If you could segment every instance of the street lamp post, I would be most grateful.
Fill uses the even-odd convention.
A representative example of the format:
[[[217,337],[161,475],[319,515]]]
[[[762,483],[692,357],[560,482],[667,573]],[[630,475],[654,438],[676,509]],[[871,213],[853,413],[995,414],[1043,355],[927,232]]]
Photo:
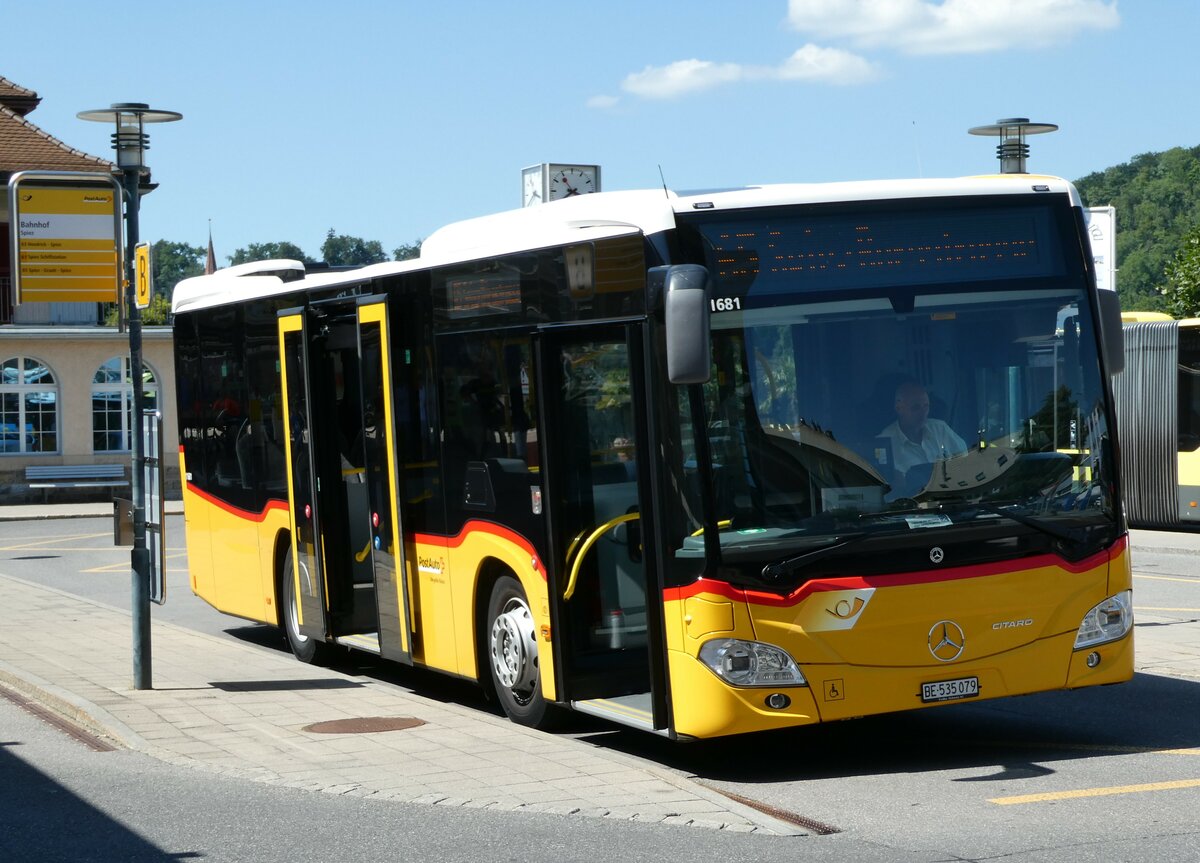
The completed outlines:
[[[139,241],[139,190],[142,173],[146,171],[144,152],[148,147],[149,136],[144,131],[144,124],[180,120],[183,116],[176,112],[152,109],[145,103],[114,103],[110,108],[79,112],[78,119],[100,122],[115,122],[116,131],[111,138],[124,188],[126,232],[125,277],[125,300],[128,319],[130,377],[132,384],[131,463],[131,493],[133,509],[132,591],[133,651],[133,689],[143,690],[152,688],[152,673],[150,623],[150,559],[146,539],[146,515],[143,484],[144,446],[141,430],[144,401],[141,314],[136,302],[135,287],[135,249]]]

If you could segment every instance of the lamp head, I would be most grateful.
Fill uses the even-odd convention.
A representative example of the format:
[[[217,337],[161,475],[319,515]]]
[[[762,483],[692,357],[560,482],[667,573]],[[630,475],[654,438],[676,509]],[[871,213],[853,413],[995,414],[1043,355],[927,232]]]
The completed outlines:
[[[149,148],[148,135],[144,130],[145,123],[170,122],[182,119],[182,115],[177,112],[153,109],[144,103],[114,103],[107,109],[78,112],[78,118],[91,121],[115,123],[116,130],[112,136],[112,145],[117,154],[117,165],[123,169],[145,169],[144,151]]]

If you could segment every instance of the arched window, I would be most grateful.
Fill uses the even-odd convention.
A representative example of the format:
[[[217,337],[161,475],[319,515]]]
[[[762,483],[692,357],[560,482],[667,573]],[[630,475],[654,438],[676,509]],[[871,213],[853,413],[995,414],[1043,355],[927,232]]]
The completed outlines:
[[[135,422],[132,416],[133,393],[128,356],[119,356],[111,358],[99,366],[93,378],[92,397],[93,452],[129,452],[132,448],[132,435],[140,430],[140,422]],[[142,383],[143,387],[143,407],[150,409],[157,408],[159,386],[153,370],[143,363]]]
[[[4,360],[0,385],[0,453],[55,453],[59,448],[57,427],[58,387],[54,376],[43,363],[31,357],[15,357]]]

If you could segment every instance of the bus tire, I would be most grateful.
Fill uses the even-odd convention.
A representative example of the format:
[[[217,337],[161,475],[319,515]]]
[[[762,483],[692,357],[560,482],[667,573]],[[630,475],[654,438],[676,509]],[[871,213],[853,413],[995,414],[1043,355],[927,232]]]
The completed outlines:
[[[486,649],[486,659],[495,693],[506,715],[517,724],[532,727],[545,727],[548,722],[548,706],[541,691],[537,641],[532,613],[520,583],[512,576],[504,575],[494,583],[485,620],[484,642]]]
[[[295,657],[306,664],[322,665],[326,663],[329,651],[327,644],[300,632],[298,603],[296,594],[292,551],[290,547],[285,554],[280,582],[281,608],[283,627],[288,645]]]

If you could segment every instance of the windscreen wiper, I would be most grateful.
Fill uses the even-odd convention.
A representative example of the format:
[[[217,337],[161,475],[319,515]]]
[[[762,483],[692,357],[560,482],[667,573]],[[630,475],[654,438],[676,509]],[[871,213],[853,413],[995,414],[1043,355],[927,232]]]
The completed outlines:
[[[1043,519],[1031,516],[996,505],[980,502],[969,505],[980,510],[1007,518],[1034,529],[1053,538],[1075,545],[1085,542],[1087,538],[1087,531],[1079,528],[1066,527],[1052,524]]]
[[[760,573],[763,579],[770,582],[777,582],[801,568],[833,552],[844,548],[868,536],[868,531],[821,537],[824,544],[819,547],[765,566]]]

